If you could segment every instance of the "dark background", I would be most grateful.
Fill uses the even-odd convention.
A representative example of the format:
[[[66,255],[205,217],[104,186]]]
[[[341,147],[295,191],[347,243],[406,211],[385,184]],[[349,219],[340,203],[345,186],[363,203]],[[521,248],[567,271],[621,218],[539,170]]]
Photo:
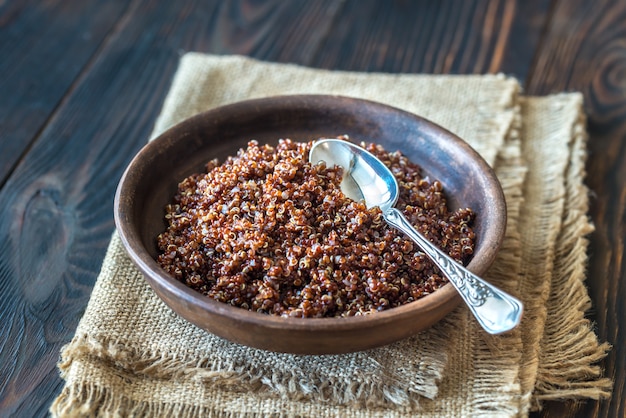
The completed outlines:
[[[363,0],[280,1],[55,0],[0,0],[0,416],[43,416],[63,385],[56,368],[60,348],[70,340],[89,298],[114,227],[112,208],[115,187],[127,163],[147,140],[182,53],[189,51],[246,55],[269,61],[294,63],[320,68],[363,71],[475,74],[504,72],[520,79],[527,95],[577,90],[584,94],[590,135],[587,185],[593,190],[590,213],[597,230],[590,236],[589,290],[594,304],[589,316],[595,322],[599,338],[615,346],[601,365],[616,382],[611,400],[547,404],[541,416],[614,417],[625,416],[626,344],[626,311],[620,301],[626,300],[625,247],[626,189],[626,1],[551,0],[385,1]]]

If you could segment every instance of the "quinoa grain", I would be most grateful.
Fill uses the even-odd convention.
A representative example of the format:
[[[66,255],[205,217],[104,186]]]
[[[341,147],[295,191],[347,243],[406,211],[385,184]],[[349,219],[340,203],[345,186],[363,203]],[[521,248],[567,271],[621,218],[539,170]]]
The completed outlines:
[[[440,288],[447,280],[413,242],[385,223],[379,208],[366,209],[364,203],[347,199],[340,190],[341,169],[307,162],[311,143],[299,143],[286,139],[274,147],[251,141],[246,148],[221,164],[214,160],[206,165],[206,173],[193,175],[182,181],[172,203],[166,206],[167,230],[158,237],[159,254],[157,261],[171,275],[188,286],[216,300],[246,309],[289,317],[329,317],[362,315],[395,307],[421,298]],[[473,253],[475,236],[471,226],[474,215],[471,209],[448,210],[441,182],[421,177],[420,168],[398,152],[388,153],[379,145],[361,144],[370,152],[377,156],[392,170],[400,186],[400,196],[397,206],[421,232],[458,262],[466,263]]]

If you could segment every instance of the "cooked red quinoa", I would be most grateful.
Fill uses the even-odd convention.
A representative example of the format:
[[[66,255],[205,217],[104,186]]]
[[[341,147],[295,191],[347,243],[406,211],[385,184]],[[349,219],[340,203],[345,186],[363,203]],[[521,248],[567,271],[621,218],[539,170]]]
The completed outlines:
[[[340,191],[341,169],[307,162],[311,144],[282,139],[276,147],[250,142],[246,148],[220,165],[215,160],[206,165],[207,173],[193,175],[181,182],[173,203],[166,207],[167,230],[158,237],[159,263],[170,274],[188,286],[216,300],[254,311],[284,316],[303,317],[327,317],[360,315],[383,310],[413,301],[433,292],[448,281],[413,242],[386,224],[379,208],[366,209],[364,203],[351,200]],[[474,234],[470,226],[474,216],[470,209],[448,210],[440,182],[421,177],[419,167],[398,152],[388,153],[380,145],[360,144],[381,159],[392,171],[400,184],[400,196],[397,206],[417,229],[456,260],[465,263],[474,250]]]

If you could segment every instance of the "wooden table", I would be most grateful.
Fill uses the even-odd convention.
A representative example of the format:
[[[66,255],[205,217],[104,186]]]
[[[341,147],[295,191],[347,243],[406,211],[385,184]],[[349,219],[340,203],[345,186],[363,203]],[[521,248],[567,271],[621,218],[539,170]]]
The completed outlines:
[[[578,90],[584,93],[590,135],[587,185],[592,189],[591,214],[597,230],[591,235],[588,287],[594,306],[589,316],[596,322],[599,338],[615,345],[602,365],[616,382],[612,400],[547,404],[543,416],[624,417],[626,409],[626,317],[625,223],[626,215],[626,2],[568,0],[507,1],[503,0],[425,1],[324,0],[320,1],[6,0],[0,2],[0,400],[0,416],[43,416],[63,385],[55,365],[61,346],[70,340],[87,303],[114,226],[112,208],[114,192],[123,169],[147,139],[167,91],[181,54],[188,51],[247,55],[268,61],[289,62],[320,68],[365,71],[442,73],[506,73],[518,77],[529,95]]]

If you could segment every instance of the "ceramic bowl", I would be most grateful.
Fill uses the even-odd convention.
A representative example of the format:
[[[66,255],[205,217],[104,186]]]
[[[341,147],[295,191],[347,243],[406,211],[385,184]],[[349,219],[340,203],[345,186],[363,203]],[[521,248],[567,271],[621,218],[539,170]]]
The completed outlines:
[[[320,354],[354,352],[387,344],[412,335],[433,325],[458,305],[461,300],[453,286],[449,284],[421,299],[399,307],[363,316],[344,318],[283,318],[249,311],[210,299],[182,284],[164,272],[154,259],[157,254],[156,237],[165,230],[164,209],[175,193],[178,183],[190,174],[201,172],[208,161],[216,157],[222,161],[255,138],[260,143],[276,143],[280,137],[303,141],[348,134],[353,140],[379,143],[390,151],[399,150],[422,167],[424,173],[442,182],[450,208],[471,207],[477,214],[473,227],[476,234],[476,247],[468,269],[482,276],[492,263],[502,242],[506,223],[506,211],[503,193],[492,169],[468,144],[447,130],[421,117],[379,103],[343,97],[318,95],[298,95],[273,97],[240,102],[214,109],[187,119],[168,130],[147,145],[135,156],[120,181],[115,199],[115,220],[119,233],[129,255],[159,297],[179,315],[200,328],[231,341],[249,346],[273,351],[308,354]]]

